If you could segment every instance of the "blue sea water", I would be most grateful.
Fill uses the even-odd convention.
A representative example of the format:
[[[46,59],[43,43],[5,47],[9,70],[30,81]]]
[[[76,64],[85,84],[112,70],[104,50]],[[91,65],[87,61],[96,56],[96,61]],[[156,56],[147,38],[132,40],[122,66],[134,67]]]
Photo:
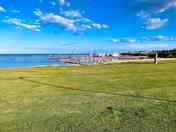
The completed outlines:
[[[12,68],[29,67],[43,65],[50,65],[59,64],[63,65],[63,63],[55,60],[49,59],[50,54],[0,54],[0,68]]]

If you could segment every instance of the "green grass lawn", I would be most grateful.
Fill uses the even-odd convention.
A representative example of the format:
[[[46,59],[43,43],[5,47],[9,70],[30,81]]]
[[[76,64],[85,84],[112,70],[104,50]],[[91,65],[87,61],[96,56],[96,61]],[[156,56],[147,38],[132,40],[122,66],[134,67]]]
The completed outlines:
[[[148,62],[134,63],[107,64],[105,65],[86,65],[71,67],[56,67],[20,69],[0,69],[0,132],[72,132],[151,132],[176,132],[176,61],[164,61],[157,65]]]

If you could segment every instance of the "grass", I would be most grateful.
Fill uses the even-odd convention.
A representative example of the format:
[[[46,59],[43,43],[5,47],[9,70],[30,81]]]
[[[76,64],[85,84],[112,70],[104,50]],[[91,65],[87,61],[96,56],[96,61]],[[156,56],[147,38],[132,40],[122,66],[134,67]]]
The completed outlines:
[[[176,74],[176,61],[164,61],[157,65],[155,65],[149,62],[144,62],[97,65],[85,65],[73,67],[50,67],[44,68],[12,69],[0,69],[0,132],[81,132],[160,132],[176,132]]]

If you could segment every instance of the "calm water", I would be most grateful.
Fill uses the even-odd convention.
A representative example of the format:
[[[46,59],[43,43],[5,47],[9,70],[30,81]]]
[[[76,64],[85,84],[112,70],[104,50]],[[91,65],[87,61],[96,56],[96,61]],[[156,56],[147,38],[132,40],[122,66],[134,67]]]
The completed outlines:
[[[46,65],[59,64],[63,65],[63,63],[62,62],[58,62],[54,60],[48,59],[49,55],[37,55],[18,54],[19,55],[15,54],[16,55],[9,54],[5,54],[7,55],[0,55],[0,68],[11,68],[15,67],[13,68],[20,67],[29,67],[41,65]]]

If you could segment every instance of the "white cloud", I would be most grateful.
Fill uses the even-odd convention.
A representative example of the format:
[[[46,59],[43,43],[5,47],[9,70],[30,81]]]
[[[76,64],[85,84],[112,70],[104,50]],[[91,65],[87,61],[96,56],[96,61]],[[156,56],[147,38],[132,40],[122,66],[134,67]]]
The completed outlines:
[[[167,16],[171,15],[172,11],[176,9],[176,0],[134,0],[135,4],[133,5],[137,5],[137,6],[133,6],[135,10],[138,6],[137,13],[137,16],[141,18],[145,23],[145,29],[147,29],[152,30],[157,29],[165,25],[169,19],[170,18]],[[154,17],[158,17],[163,16],[163,15],[161,14],[165,14],[164,16],[166,17],[168,18],[168,19],[152,18]]]
[[[69,11],[64,11],[64,15],[67,17],[82,17],[81,13],[77,10],[67,10]]]
[[[3,22],[16,25],[16,26],[24,28],[30,30],[36,31],[40,31],[40,26],[36,25],[28,24],[22,22],[21,19],[13,18],[9,18],[11,19],[3,20]]]
[[[65,0],[58,0],[59,5],[63,6],[67,3],[66,2]]]
[[[43,14],[39,9],[38,9],[33,12],[36,16],[37,16],[41,17]]]
[[[152,50],[150,51],[155,50],[157,49],[158,50],[168,49],[170,46],[167,44],[160,43],[160,44],[159,44],[152,43],[143,45],[137,44],[130,44],[125,46],[131,50]]]
[[[111,39],[111,42],[118,44],[137,44],[149,42],[171,42],[171,41],[175,42],[176,40],[176,36],[167,36],[161,35],[158,35],[154,36],[148,36],[136,38],[115,38]]]
[[[84,17],[80,17],[82,18],[78,18],[73,21],[80,23],[78,22],[86,24],[88,23],[92,23],[92,20],[89,19]]]
[[[134,3],[136,3],[132,5],[135,10],[136,10],[136,7],[138,7],[137,10],[139,11],[141,10],[146,12],[152,15],[152,14],[156,14],[166,12],[166,11],[171,9],[174,8],[175,10],[176,6],[176,0],[152,0],[154,1],[150,0],[134,0]]]
[[[103,24],[102,23],[102,28],[106,28],[104,29],[109,28],[109,25]]]
[[[160,9],[156,12],[158,13],[162,13],[166,11],[171,8],[175,8],[176,6],[176,1],[174,0],[168,0],[170,1],[166,2],[166,4],[165,4],[159,8]]]
[[[69,19],[66,18],[59,15],[56,15],[52,13],[46,14],[44,14],[39,10],[35,11],[34,10],[34,14],[40,17],[41,20],[46,23],[51,23],[56,24],[67,29],[72,31],[76,31],[76,27],[73,20]]]
[[[168,21],[168,19],[154,18],[150,18],[146,19],[145,23],[145,27],[143,28],[150,30],[152,30],[160,28],[164,26]]]
[[[141,10],[141,11],[137,13],[137,16],[142,18],[146,18],[150,17],[150,14],[147,12],[143,10]]]
[[[112,41],[114,43],[119,43],[121,41],[119,39],[115,38],[113,38]]]
[[[144,37],[143,39],[147,41],[176,41],[176,37],[172,36],[156,35],[158,36],[152,36]]]
[[[109,28],[109,26],[105,24],[95,23],[91,20],[82,16],[79,12],[78,10],[78,12],[72,11],[66,12],[65,15],[66,17],[59,15],[57,15],[53,13],[49,13],[45,14],[39,10],[37,10],[33,12],[35,15],[39,17],[42,22],[55,24],[61,27],[63,27],[71,31],[76,32],[88,30],[93,29],[105,29]],[[67,17],[70,16],[70,18]]]
[[[105,29],[109,28],[109,26],[105,24],[93,23],[89,23],[85,24],[81,24],[78,28],[79,31],[83,31],[88,30],[97,29],[101,30],[99,29]]]
[[[169,38],[165,36],[161,35],[156,36],[144,37],[144,40],[151,41],[159,41],[168,40]]]
[[[95,28],[100,29],[102,28],[102,25],[98,23],[93,23],[91,26]]]
[[[109,26],[105,24],[96,23],[92,23],[94,24],[91,24],[92,28],[99,29],[104,29],[109,28]]]
[[[121,44],[125,43],[126,44],[130,44],[137,43],[139,41],[137,39],[133,38],[113,38],[112,41],[113,43],[117,43]]]
[[[4,7],[0,6],[0,12],[6,12],[6,9]]]

